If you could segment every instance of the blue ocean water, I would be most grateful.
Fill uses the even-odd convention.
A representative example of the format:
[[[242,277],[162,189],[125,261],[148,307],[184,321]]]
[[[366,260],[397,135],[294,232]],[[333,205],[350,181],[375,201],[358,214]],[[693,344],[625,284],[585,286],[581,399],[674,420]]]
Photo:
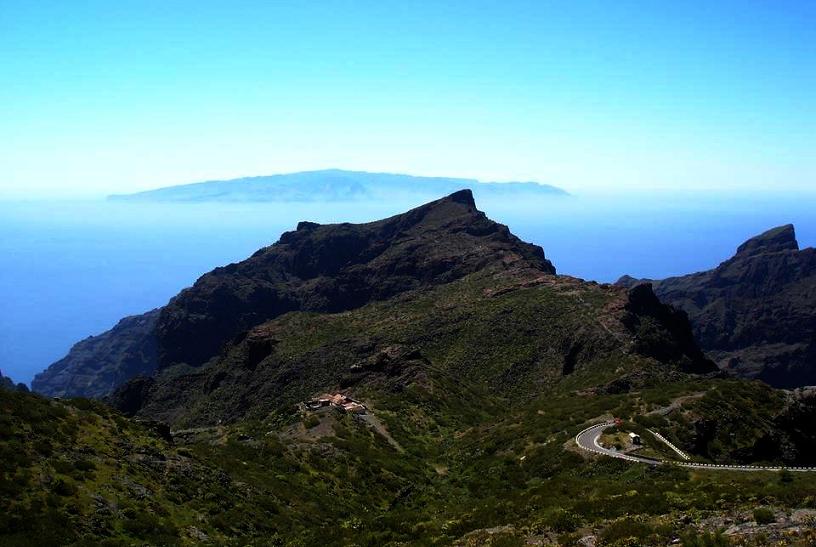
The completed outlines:
[[[59,202],[0,202],[0,370],[17,381],[30,382],[34,375],[65,354],[74,342],[112,327],[120,317],[143,312],[166,303],[169,298],[216,266],[243,259],[262,246],[272,244],[284,230],[293,229],[299,220],[326,222],[375,220],[403,211],[417,203],[311,204],[168,204],[63,201]],[[521,238],[541,245],[561,273],[610,283],[625,273],[641,277],[662,277],[709,269],[728,257],[743,240],[768,228],[791,222],[796,224],[801,246],[816,245],[815,196],[746,196],[674,194],[662,193],[650,195],[608,196],[578,196],[548,199],[531,203],[491,202],[478,204],[490,217],[506,224]]]

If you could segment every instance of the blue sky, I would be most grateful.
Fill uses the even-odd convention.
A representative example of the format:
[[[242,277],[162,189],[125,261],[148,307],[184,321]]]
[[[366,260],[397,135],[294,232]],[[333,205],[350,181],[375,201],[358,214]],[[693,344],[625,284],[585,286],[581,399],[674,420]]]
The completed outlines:
[[[0,197],[83,197],[202,180],[332,167],[480,178],[484,180],[538,180],[576,191],[658,188],[742,190],[780,188],[794,193],[816,187],[816,2],[577,2],[511,1],[481,2],[343,1],[309,2],[140,0],[95,1],[2,0],[0,14]]]

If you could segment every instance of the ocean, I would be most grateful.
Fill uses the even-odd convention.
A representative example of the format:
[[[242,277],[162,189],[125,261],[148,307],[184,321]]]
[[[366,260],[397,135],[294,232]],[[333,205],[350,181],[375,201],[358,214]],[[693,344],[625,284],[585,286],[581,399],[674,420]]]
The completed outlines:
[[[299,220],[322,222],[364,222],[396,214],[416,204],[407,202],[270,204],[190,204],[105,202],[101,201],[60,201],[0,202],[0,370],[15,381],[29,383],[35,374],[66,354],[74,342],[109,329],[123,316],[137,314],[165,304],[177,292],[214,267],[241,260],[259,248],[274,243],[283,231],[294,229]],[[801,247],[816,245],[816,196],[702,194],[657,192],[611,196],[583,195],[521,203],[496,201],[477,204],[492,218],[503,223],[521,238],[541,245],[560,273],[610,283],[623,274],[657,278],[709,269],[732,255],[739,243],[773,226],[795,223]]]

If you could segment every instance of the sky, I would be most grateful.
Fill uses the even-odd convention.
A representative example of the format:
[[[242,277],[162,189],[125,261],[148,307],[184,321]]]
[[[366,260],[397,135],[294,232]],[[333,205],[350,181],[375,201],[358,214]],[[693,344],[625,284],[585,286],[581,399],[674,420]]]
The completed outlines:
[[[82,0],[0,0],[0,198],[92,197],[196,181],[333,167],[493,180],[536,180],[579,192],[680,188],[686,190],[779,190],[794,193],[816,188],[816,1],[593,2],[589,1],[332,1]]]

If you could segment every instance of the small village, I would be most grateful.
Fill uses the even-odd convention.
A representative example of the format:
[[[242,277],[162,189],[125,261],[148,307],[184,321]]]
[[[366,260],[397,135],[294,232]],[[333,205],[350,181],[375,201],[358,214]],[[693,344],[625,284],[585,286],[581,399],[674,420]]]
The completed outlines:
[[[302,404],[302,409],[306,411],[316,411],[325,408],[333,408],[344,413],[360,415],[366,414],[368,409],[364,404],[347,396],[339,393],[333,394],[325,394],[313,399],[307,401]]]

